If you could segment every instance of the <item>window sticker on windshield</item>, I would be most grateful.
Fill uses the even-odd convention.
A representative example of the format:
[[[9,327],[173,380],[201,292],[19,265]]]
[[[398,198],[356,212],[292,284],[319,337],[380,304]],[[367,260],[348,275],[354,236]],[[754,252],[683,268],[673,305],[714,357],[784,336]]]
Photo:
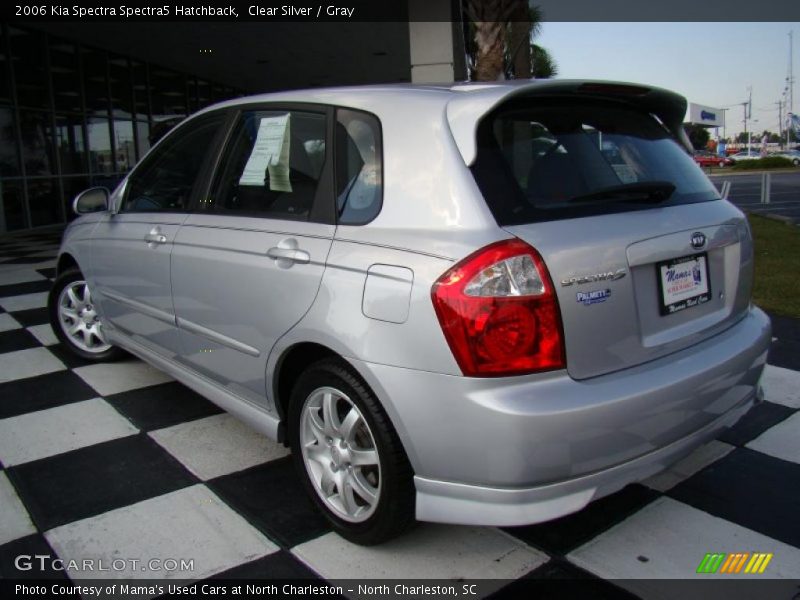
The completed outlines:
[[[264,186],[267,173],[269,176],[269,186],[271,191],[292,192],[289,176],[290,138],[290,117],[288,113],[282,116],[261,118],[257,135],[252,150],[239,181],[239,185],[250,186]]]

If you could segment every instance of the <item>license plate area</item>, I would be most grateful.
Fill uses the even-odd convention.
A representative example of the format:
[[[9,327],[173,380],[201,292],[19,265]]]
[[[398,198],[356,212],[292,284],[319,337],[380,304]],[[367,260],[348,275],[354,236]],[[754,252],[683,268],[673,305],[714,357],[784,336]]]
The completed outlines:
[[[659,286],[659,309],[662,316],[672,314],[705,303],[711,299],[711,288],[708,272],[708,260],[707,253],[701,253],[660,262],[656,264],[657,277]]]

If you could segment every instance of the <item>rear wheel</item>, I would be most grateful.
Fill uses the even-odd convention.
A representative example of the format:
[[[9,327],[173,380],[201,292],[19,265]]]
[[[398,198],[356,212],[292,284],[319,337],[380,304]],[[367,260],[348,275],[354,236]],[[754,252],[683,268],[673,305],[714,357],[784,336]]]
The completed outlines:
[[[51,326],[60,342],[73,353],[82,358],[92,361],[108,361],[122,357],[122,351],[108,343],[104,334],[102,320],[95,307],[88,284],[79,270],[69,269],[61,274],[55,281],[48,298],[48,307]]]
[[[372,393],[349,366],[341,361],[325,359],[309,367],[298,380],[291,397],[289,415],[289,434],[295,466],[310,496],[339,534],[353,542],[366,545],[378,544],[400,534],[414,522],[414,496],[413,473],[398,437],[387,416]]]

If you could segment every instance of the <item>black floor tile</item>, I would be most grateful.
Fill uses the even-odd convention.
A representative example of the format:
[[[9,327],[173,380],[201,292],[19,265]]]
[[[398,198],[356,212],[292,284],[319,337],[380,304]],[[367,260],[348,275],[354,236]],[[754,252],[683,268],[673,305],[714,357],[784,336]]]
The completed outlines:
[[[567,553],[598,535],[643,507],[660,496],[658,492],[639,484],[632,484],[616,493],[593,502],[579,512],[551,521],[539,524],[505,529],[510,534],[551,554],[562,555]]]
[[[110,395],[105,399],[142,431],[151,431],[221,413],[223,411],[207,400],[187,387],[177,382],[172,382]]]
[[[4,265],[17,264],[33,264],[45,262],[49,260],[53,260],[57,257],[55,251],[52,256],[32,257],[28,256],[24,257],[19,257],[4,261],[2,264]]]
[[[28,327],[42,324],[49,323],[49,315],[46,307],[39,308],[9,312],[23,327]]]
[[[28,349],[43,346],[31,333],[24,329],[15,329],[7,331],[0,332],[0,353],[5,353]]]
[[[668,492],[669,496],[712,514],[796,547],[800,547],[800,520],[797,515],[800,504],[800,465],[769,456],[746,448],[739,448],[678,485]]]
[[[605,600],[636,600],[638,596],[575,566],[560,558],[549,561],[518,580],[511,583],[488,597],[492,600],[526,598],[558,599]]]
[[[293,467],[291,456],[287,457],[209,481],[207,485],[229,505],[258,529],[283,546],[289,548],[319,536],[330,530],[329,525],[309,499]]]
[[[143,433],[81,449],[10,468],[6,471],[37,527],[43,531],[186,487],[199,482],[180,463]]]
[[[54,268],[44,268],[42,269],[37,269],[36,271],[40,274],[48,278],[48,279],[52,279],[55,278],[56,274],[56,269]]]
[[[794,414],[796,409],[766,401],[753,407],[735,426],[724,433],[718,439],[723,442],[737,446],[743,446],[757,437],[767,430]]]
[[[49,292],[53,284],[48,280],[39,280],[37,281],[25,282],[21,283],[5,285],[0,286],[0,298],[27,294],[43,292]]]
[[[253,561],[235,567],[215,575],[209,579],[248,579],[252,580],[279,579],[319,579],[318,575],[311,570],[298,560],[290,553],[284,550],[279,551]]]
[[[34,534],[0,545],[0,579],[21,579],[25,580],[40,579],[66,580],[67,576],[63,570],[57,570],[53,568],[53,560],[59,558],[41,534]],[[21,567],[17,569],[17,563]]]
[[[0,384],[0,419],[19,415],[98,397],[97,393],[77,375],[70,371],[60,371],[35,377],[12,381]]]

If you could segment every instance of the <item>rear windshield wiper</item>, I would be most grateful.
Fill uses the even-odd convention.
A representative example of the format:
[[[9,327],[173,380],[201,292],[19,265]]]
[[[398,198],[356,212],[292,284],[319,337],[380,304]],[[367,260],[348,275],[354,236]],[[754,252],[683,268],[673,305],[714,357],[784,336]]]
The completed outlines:
[[[593,192],[576,196],[570,198],[568,202],[580,202],[598,200],[629,201],[636,201],[658,203],[668,199],[677,188],[674,184],[664,181],[652,181],[650,182],[638,182],[613,186],[602,188]]]

